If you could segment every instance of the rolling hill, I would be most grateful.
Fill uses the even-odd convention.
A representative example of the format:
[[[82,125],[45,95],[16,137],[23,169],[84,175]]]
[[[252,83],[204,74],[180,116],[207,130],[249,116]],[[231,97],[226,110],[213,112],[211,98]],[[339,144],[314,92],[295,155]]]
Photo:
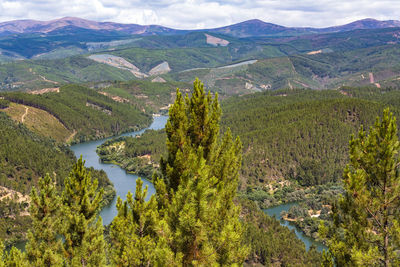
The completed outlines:
[[[39,94],[30,94],[22,92],[5,93],[1,96],[11,102],[23,105],[28,108],[32,107],[38,109],[45,111],[60,122],[67,130],[70,134],[63,133],[70,137],[74,132],[73,139],[68,141],[80,142],[115,135],[133,129],[138,129],[148,125],[151,121],[151,115],[145,113],[130,103],[118,102],[107,96],[99,93],[92,89],[75,85],[67,85],[60,88],[56,91]],[[27,124],[29,116],[26,116]],[[39,124],[34,123],[37,128]],[[40,132],[43,130],[36,129]],[[55,138],[60,135],[56,134]]]

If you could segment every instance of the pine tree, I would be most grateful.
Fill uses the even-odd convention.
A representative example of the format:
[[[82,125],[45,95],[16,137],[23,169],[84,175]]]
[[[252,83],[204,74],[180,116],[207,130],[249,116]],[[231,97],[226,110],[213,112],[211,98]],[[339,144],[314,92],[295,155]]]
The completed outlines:
[[[111,250],[111,254],[112,262],[117,266],[148,266],[152,265],[165,266],[173,266],[172,253],[162,240],[163,233],[159,230],[166,231],[159,223],[159,216],[157,210],[157,204],[154,196],[151,197],[149,201],[146,201],[147,187],[144,190],[142,189],[143,183],[141,179],[137,179],[135,197],[129,192],[127,196],[127,200],[123,202],[119,197],[117,203],[118,214],[113,220],[111,227],[110,235],[112,243]]]
[[[157,201],[161,214],[168,225],[172,235],[169,241],[169,245],[177,257],[182,257],[184,265],[228,265],[243,262],[248,250],[241,243],[243,230],[238,218],[239,210],[233,203],[238,185],[238,173],[241,162],[241,144],[238,138],[234,143],[229,130],[221,140],[219,136],[219,124],[221,113],[217,94],[213,100],[210,93],[205,94],[203,84],[196,79],[192,96],[183,98],[182,94],[177,90],[176,100],[169,113],[169,119],[166,126],[168,157],[161,160],[161,177],[154,177]]]
[[[399,222],[400,218],[400,169],[399,152],[400,144],[398,138],[396,120],[387,108],[383,114],[382,121],[378,118],[368,134],[361,128],[358,134],[358,138],[352,137],[350,141],[350,161],[344,172],[344,184],[345,194],[340,199],[338,205],[333,206],[333,214],[334,224],[331,229],[321,228],[322,235],[333,236],[328,242],[329,246],[329,253],[325,255],[325,266],[332,266],[331,255],[337,266],[400,266],[399,242],[400,232]]]
[[[186,159],[191,152],[192,153],[200,147],[203,149],[203,156],[207,161],[207,163],[211,163],[213,158],[211,153],[215,147],[219,134],[219,126],[221,111],[218,100],[218,94],[213,101],[210,92],[206,95],[204,91],[204,86],[197,78],[194,83],[193,94],[190,99],[187,95],[184,99],[178,88],[176,99],[174,104],[169,111],[169,118],[166,125],[168,155],[167,159],[161,158],[161,166],[162,172],[168,187],[174,191],[177,189],[181,179],[182,172],[191,167],[187,165]]]
[[[84,162],[81,156],[65,181],[65,187],[62,196],[63,227],[62,232],[65,238],[64,247],[64,253],[68,264],[72,266],[82,265],[83,266],[102,266],[106,264],[105,247],[102,222],[98,215],[103,194],[103,190],[98,191],[98,179],[92,180],[91,175],[84,166]]]
[[[56,188],[53,181],[48,174],[43,178],[39,179],[39,192],[34,188],[32,189],[31,196],[31,201],[30,212],[32,220],[32,227],[28,234],[28,241],[26,247],[27,256],[30,262],[34,266],[62,266],[63,262],[62,253],[62,245],[61,240],[56,237],[60,226],[60,209],[61,205],[59,196],[57,194]]]
[[[11,252],[5,253],[5,263],[4,265],[8,267],[26,267],[30,266],[26,258],[26,254],[22,252],[18,249],[16,247],[12,247],[10,251]]]

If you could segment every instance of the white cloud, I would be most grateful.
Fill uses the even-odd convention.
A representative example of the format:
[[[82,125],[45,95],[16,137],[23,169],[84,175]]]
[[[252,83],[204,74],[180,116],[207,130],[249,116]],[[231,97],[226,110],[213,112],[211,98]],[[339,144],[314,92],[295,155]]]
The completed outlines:
[[[169,27],[181,29],[209,28],[218,27],[251,19],[260,19],[264,21],[287,26],[303,26],[322,27],[343,24],[359,19],[370,17],[383,20],[400,18],[400,0],[381,0],[377,1],[365,0],[321,0],[317,1],[313,0],[214,0],[123,0],[0,0],[0,21],[5,21],[17,19],[27,19],[48,20],[68,16],[72,16],[101,21],[109,21],[125,23],[150,24],[158,24]]]

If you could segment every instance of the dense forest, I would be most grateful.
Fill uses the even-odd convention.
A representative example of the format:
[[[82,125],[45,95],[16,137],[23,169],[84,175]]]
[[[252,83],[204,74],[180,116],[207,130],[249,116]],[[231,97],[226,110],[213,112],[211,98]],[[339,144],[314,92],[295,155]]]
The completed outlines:
[[[245,265],[252,266],[259,264],[266,266],[277,264],[284,266],[320,266],[321,256],[313,247],[307,252],[303,243],[296,237],[294,233],[287,228],[280,225],[279,221],[270,217],[260,210],[256,203],[245,198],[238,198],[241,207],[244,220],[245,232],[245,241],[251,248],[250,254],[246,260]]]
[[[400,22],[368,19],[330,28],[293,28],[252,20],[220,28],[204,30],[177,30],[156,25],[147,26],[101,23],[68,17],[48,22],[16,21],[5,23],[0,32],[0,266],[353,266],[400,266],[400,144],[396,117],[400,117]],[[142,178],[132,178],[135,185],[127,195],[115,199],[116,191],[105,171],[86,167],[84,158],[76,158],[69,145],[111,137],[96,149],[101,161],[118,165]],[[283,221],[267,215],[270,209],[290,207],[279,214],[287,225],[295,226],[329,250],[319,253],[320,246],[307,248],[298,234],[281,225]],[[145,128],[160,114],[169,116],[165,129],[145,131],[134,137],[114,137],[126,132]],[[116,199],[112,223],[104,225],[99,211]],[[23,241],[25,250],[13,247]]]
[[[309,186],[333,182],[340,178],[346,160],[348,138],[362,125],[371,125],[378,114],[382,111],[386,104],[380,102],[379,98],[374,101],[355,98],[346,96],[335,90],[322,91],[302,90],[283,90],[231,98],[223,103],[224,114],[222,120],[222,126],[231,128],[232,132],[241,136],[244,148],[244,162],[242,170],[242,177],[246,180],[244,184],[257,184],[270,183],[276,180],[294,178],[300,185]]]
[[[109,140],[105,142],[97,148],[97,152],[103,162],[108,163],[114,163],[119,165],[127,171],[133,173],[135,173],[145,178],[151,178],[154,171],[158,167],[161,156],[166,154],[165,140],[166,136],[165,130],[147,130],[139,137],[122,137]]]
[[[362,125],[367,126],[372,125],[376,116],[388,105],[392,106],[395,113],[397,111],[400,95],[397,91],[385,91],[367,88],[345,88],[340,92],[335,90],[317,91],[300,89],[296,90],[283,90],[253,94],[240,97],[233,97],[222,102],[223,115],[221,122],[223,129],[230,128],[234,134],[239,135],[243,143],[243,164],[241,172],[243,190],[248,185],[262,186],[267,183],[279,182],[283,179],[296,181],[299,185],[305,187],[324,184],[338,181],[341,177],[342,170],[347,159],[347,149],[348,138]],[[143,166],[139,161],[135,164],[128,163],[127,159],[137,159],[141,157],[143,162],[149,162],[143,156],[148,155],[155,164],[165,151],[162,147],[162,141],[166,134],[162,131],[148,131],[139,138],[126,137],[106,142],[98,149],[100,156],[106,161],[117,161],[130,171],[140,170],[133,165]],[[351,94],[351,97],[343,94]]]

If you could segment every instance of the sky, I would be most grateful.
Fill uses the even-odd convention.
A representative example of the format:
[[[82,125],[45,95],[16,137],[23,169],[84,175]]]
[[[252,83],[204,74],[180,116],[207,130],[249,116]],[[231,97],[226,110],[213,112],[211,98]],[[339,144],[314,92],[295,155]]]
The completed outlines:
[[[39,0],[0,0],[0,22],[23,19],[50,20],[68,16],[100,21],[109,21],[123,23],[132,23],[144,25],[156,24],[178,29],[197,29],[218,27],[232,24],[251,19],[257,19],[281,25],[300,27],[304,26],[321,27],[340,25],[364,18],[373,18],[381,20],[400,19],[400,0],[257,0],[168,0]]]

